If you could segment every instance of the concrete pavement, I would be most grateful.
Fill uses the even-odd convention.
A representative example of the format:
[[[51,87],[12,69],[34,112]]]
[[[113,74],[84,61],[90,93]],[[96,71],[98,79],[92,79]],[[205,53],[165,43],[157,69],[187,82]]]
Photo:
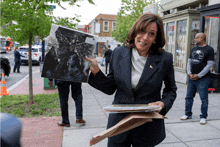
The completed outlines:
[[[201,101],[198,94],[196,96],[194,101],[193,112],[193,117],[191,120],[181,121],[180,117],[184,115],[185,100],[184,100],[186,92],[186,85],[177,83],[178,90],[177,91],[177,98],[173,106],[167,115],[165,116],[169,119],[165,120],[166,132],[167,136],[165,140],[159,145],[156,147],[220,147],[220,94],[216,93],[209,93],[209,113],[208,120],[206,125],[200,125],[199,122],[200,109]],[[86,121],[86,125],[79,125],[75,124],[75,105],[73,99],[69,98],[69,112],[71,127],[69,128],[64,127],[63,132],[62,145],[58,143],[54,146],[61,147],[89,147],[89,144],[91,137],[105,130],[107,125],[108,113],[103,110],[103,107],[111,104],[113,100],[114,95],[109,96],[95,89],[86,83],[82,83],[83,99],[83,117]],[[96,147],[103,147],[107,146],[107,139],[106,139],[93,146]],[[40,76],[40,72],[33,73],[33,81],[37,80],[43,80]],[[36,83],[33,89],[43,89],[42,84]],[[10,90],[12,94],[17,88],[18,90],[19,85]],[[100,64],[101,58],[97,58],[97,59]],[[105,68],[100,66],[101,70]],[[53,92],[57,92],[55,89]],[[47,146],[44,143],[43,146]]]

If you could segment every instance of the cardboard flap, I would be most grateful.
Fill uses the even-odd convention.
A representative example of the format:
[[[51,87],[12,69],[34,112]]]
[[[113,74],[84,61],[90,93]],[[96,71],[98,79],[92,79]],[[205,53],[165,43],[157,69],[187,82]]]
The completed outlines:
[[[91,141],[90,142],[90,146],[91,146],[99,142],[107,137],[111,137],[122,133],[126,131],[130,130],[134,128],[142,125],[147,122],[152,122],[152,119],[163,119],[167,118],[163,116],[156,112],[147,112],[149,113],[141,112],[135,112],[128,115],[119,122],[114,126],[92,137]]]

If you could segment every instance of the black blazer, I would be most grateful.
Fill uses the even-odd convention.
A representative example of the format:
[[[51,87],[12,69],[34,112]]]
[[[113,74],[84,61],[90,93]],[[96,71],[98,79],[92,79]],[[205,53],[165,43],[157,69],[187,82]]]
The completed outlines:
[[[176,97],[176,92],[177,88],[175,82],[173,64],[173,59],[172,54],[165,51],[161,54],[149,55],[148,56],[143,72],[141,76],[138,84],[135,89],[132,89],[131,84],[131,50],[128,49],[122,46],[117,48],[113,51],[112,57],[110,63],[110,71],[107,77],[100,70],[95,76],[91,73],[88,81],[90,85],[98,89],[107,94],[112,94],[116,91],[114,100],[112,104],[147,104],[152,102],[161,101],[165,104],[165,108],[159,112],[164,116],[170,110]],[[150,146],[154,146],[161,142],[165,137],[165,133],[164,120],[158,119],[133,129],[132,130],[137,138]],[[127,115],[127,113],[110,113],[107,128],[112,127]],[[123,133],[109,138],[114,140],[114,142],[120,142],[124,140],[128,136],[128,131]],[[161,90],[163,81],[165,85],[161,97]]]
[[[15,56],[14,61],[16,62],[20,62],[21,60],[20,61],[20,56],[24,57],[26,57],[22,55],[16,50],[14,50],[14,58]]]
[[[104,54],[104,55],[106,62],[109,62],[111,58],[112,50],[111,49],[107,49]]]

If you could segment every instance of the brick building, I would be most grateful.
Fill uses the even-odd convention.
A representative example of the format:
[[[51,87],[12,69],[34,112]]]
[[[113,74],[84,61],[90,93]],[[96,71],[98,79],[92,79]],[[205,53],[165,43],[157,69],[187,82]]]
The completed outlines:
[[[95,54],[97,54],[99,57],[107,49],[108,45],[110,45],[112,50],[118,45],[116,44],[120,44],[120,43],[114,40],[115,39],[111,37],[111,31],[114,31],[115,23],[116,23],[115,19],[116,15],[104,14],[100,14],[94,18],[86,27],[86,32],[92,34],[96,35],[98,36],[98,40],[97,42]]]

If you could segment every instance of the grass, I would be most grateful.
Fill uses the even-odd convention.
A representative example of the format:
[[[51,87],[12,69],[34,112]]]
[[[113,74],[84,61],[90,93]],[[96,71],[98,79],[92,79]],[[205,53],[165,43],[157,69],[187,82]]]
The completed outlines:
[[[0,104],[1,112],[4,113],[8,113],[21,118],[28,117],[32,117],[51,116],[59,116],[61,115],[59,99],[58,93],[53,93],[55,94],[37,94],[33,96],[34,104],[31,105],[29,109],[28,109],[27,105],[28,103],[29,95],[10,95],[4,96],[0,98]]]

